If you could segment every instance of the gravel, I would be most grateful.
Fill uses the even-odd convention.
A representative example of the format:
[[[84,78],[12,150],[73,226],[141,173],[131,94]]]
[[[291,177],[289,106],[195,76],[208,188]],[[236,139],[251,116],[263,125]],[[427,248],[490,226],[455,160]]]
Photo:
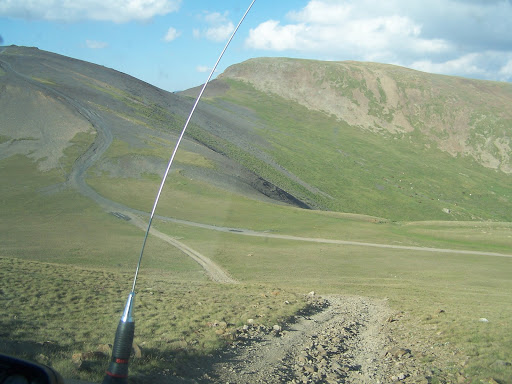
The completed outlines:
[[[394,315],[386,301],[356,296],[329,296],[321,297],[309,293],[310,310],[297,316],[287,324],[266,327],[258,324],[252,319],[248,319],[247,323],[238,329],[234,341],[229,348],[210,358],[203,359],[176,376],[166,378],[163,382],[214,383],[396,383],[419,383],[427,384],[432,382],[428,368],[419,363],[414,353],[394,338],[394,333],[400,329],[395,326],[400,320],[400,315]]]

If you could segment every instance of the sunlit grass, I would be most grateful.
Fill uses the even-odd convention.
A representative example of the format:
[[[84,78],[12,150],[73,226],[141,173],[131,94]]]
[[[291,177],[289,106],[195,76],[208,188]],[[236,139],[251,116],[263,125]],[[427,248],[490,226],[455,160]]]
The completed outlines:
[[[512,247],[512,224],[503,222],[394,222],[376,217],[343,213],[307,210],[277,205],[249,199],[211,186],[205,183],[186,177],[185,173],[175,172],[170,175],[161,197],[157,214],[170,217],[213,225],[264,231],[274,234],[284,234],[298,236],[323,238],[408,246],[419,246],[495,252],[510,254]],[[130,179],[110,179],[106,177],[88,178],[88,183],[102,195],[132,207],[145,211],[151,206],[154,196],[146,191],[157,191],[160,180],[150,177],[138,180]]]
[[[506,174],[491,172],[468,157],[454,157],[440,150],[417,129],[401,136],[373,133],[348,124],[322,112],[312,110],[289,100],[270,94],[260,92],[245,82],[226,79],[225,83],[228,90],[217,99],[210,100],[211,104],[222,106],[226,101],[250,109],[262,122],[263,127],[257,132],[272,145],[272,150],[265,149],[280,166],[325,193],[307,194],[278,171],[266,172],[266,177],[277,185],[287,185],[285,189],[297,197],[312,199],[325,209],[344,212],[348,211],[384,217],[393,220],[491,220],[508,221],[510,217],[507,208],[512,202]],[[442,209],[450,209],[451,214],[446,214]],[[361,84],[351,84],[352,88]]]
[[[446,363],[447,369],[454,365],[474,379],[492,377],[508,382],[512,379],[511,367],[490,365],[498,360],[509,361],[512,330],[512,324],[508,320],[512,315],[511,295],[512,289],[512,258],[506,257],[467,255],[341,245],[321,244],[245,236],[234,233],[218,233],[171,224],[156,223],[160,230],[176,236],[230,271],[231,275],[241,281],[250,283],[263,282],[297,290],[312,290],[323,293],[340,293],[361,295],[388,299],[392,309],[406,313],[400,324],[406,342],[416,348],[416,343],[437,348],[448,348],[456,352],[451,361]],[[458,227],[454,237],[459,236],[465,227],[471,234],[475,226],[480,230],[485,224]],[[479,318],[487,318],[489,322],[481,322]],[[439,230],[444,226],[440,223]]]
[[[387,298],[392,309],[405,312],[401,324],[405,341],[414,340],[435,348],[452,348],[456,353],[446,368],[456,367],[474,380],[492,377],[507,382],[512,380],[511,367],[493,365],[497,360],[510,361],[511,325],[512,258],[450,254],[315,243],[245,236],[156,221],[155,228],[172,236],[213,260],[242,283],[235,286],[219,286],[209,282],[200,267],[176,249],[153,237],[148,241],[136,302],[136,340],[144,351],[142,359],[134,360],[130,369],[138,377],[168,369],[181,372],[192,358],[204,356],[229,342],[229,333],[252,317],[268,325],[282,320],[304,305],[302,295],[312,290],[320,293],[351,294]],[[77,370],[70,361],[73,353],[94,350],[101,344],[111,343],[124,302],[128,293],[142,238],[140,230],[100,209],[91,201],[70,190],[49,194],[43,192],[47,186],[64,181],[60,171],[40,173],[34,163],[23,157],[13,157],[0,162],[0,176],[5,182],[0,192],[0,214],[5,220],[0,220],[1,252],[1,336],[17,354],[36,360],[44,357],[67,377],[98,381],[108,362],[108,358],[90,364],[89,370]],[[310,211],[258,202],[206,186],[181,174],[172,174],[173,187],[166,190],[158,213],[189,220],[278,234],[390,244],[452,248],[510,253],[511,223],[469,222],[396,222],[369,216]],[[156,178],[110,180],[103,176],[90,179],[91,184],[104,195],[142,210],[152,199],[147,190],[157,186]],[[218,335],[207,323],[226,322],[226,332]],[[85,146],[89,138],[84,136],[75,144]]]
[[[0,257],[0,277],[2,282],[0,300],[0,319],[3,351],[34,360],[43,360],[60,370],[64,376],[99,381],[108,365],[109,355],[99,361],[89,362],[89,369],[78,369],[73,365],[71,357],[75,353],[98,351],[99,345],[111,343],[130,287],[130,275],[115,272]],[[259,324],[270,326],[281,322],[304,306],[303,296],[268,285],[218,285],[204,281],[188,282],[176,282],[170,274],[145,271],[139,282],[140,289],[135,302],[136,332],[135,341],[144,352],[142,359],[134,359],[130,369],[133,376],[179,369],[192,357],[206,355],[232,341],[235,330],[252,317]]]

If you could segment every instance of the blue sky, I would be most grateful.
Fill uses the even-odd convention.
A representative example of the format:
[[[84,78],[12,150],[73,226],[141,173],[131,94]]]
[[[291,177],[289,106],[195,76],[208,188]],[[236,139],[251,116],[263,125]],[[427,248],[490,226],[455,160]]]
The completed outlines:
[[[400,65],[429,72],[501,81],[512,81],[512,0],[257,0],[218,67],[219,74],[229,65],[259,56],[282,56],[324,60],[348,60],[373,61]],[[231,0],[207,1],[203,0],[0,0],[0,35],[4,45],[19,45],[30,46],[103,65],[124,72],[169,91],[186,89],[203,83],[232,31],[251,1]]]

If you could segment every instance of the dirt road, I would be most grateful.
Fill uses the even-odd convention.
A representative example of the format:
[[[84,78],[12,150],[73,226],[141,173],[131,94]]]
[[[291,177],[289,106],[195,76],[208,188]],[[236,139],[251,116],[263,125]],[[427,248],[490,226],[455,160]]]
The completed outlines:
[[[296,322],[279,331],[277,327],[270,333],[262,337],[259,343],[249,343],[241,348],[231,359],[215,365],[210,377],[217,382],[256,383],[275,382],[325,382],[329,383],[352,382],[370,383],[385,382],[390,373],[385,363],[386,341],[381,331],[390,312],[385,303],[360,297],[329,296],[326,300],[323,310],[316,314],[298,317]]]
[[[151,227],[150,234],[157,237],[179,249],[199,264],[206,272],[211,279],[216,282],[226,284],[235,284],[239,282],[230,276],[221,268],[217,264],[213,263],[210,259],[168,235],[165,234]],[[131,213],[126,213],[126,216],[130,218],[132,223],[144,231],[147,231],[147,223]]]
[[[412,383],[427,384],[431,380],[429,367],[418,362],[418,357],[424,357],[413,352],[405,345],[401,345],[404,341],[399,337],[400,329],[396,324],[401,320],[393,314],[386,301],[354,296],[326,296],[308,295],[312,304],[311,308],[312,312],[299,314],[293,321],[282,327],[265,328],[256,324],[249,324],[240,329],[231,347],[210,358],[203,358],[183,371],[181,376],[160,376],[155,379],[155,383],[327,383]]]
[[[132,224],[145,231],[148,226],[138,216],[148,216],[148,213],[135,210],[105,198],[99,194],[86,183],[85,176],[87,171],[104,153],[112,143],[113,137],[111,130],[98,113],[89,106],[85,106],[60,91],[36,81],[30,77],[16,71],[9,63],[0,60],[3,68],[19,78],[46,93],[51,95],[78,113],[91,123],[96,131],[96,136],[94,141],[89,147],[74,163],[65,183],[55,185],[45,189],[44,193],[51,193],[69,187],[75,188],[83,195],[93,200],[107,211],[120,213],[121,217],[127,217]],[[221,283],[238,283],[235,279],[231,278],[224,270],[214,263],[210,259],[173,238],[152,228],[150,233],[179,249],[198,263],[212,280]]]
[[[431,359],[435,354],[442,361],[444,352],[430,350],[428,346],[421,347],[416,342],[414,351],[408,348],[408,341],[403,337],[403,330],[400,325],[401,315],[393,312],[388,306],[386,301],[355,296],[334,295],[322,297],[312,293],[307,295],[310,302],[308,311],[299,314],[284,326],[264,327],[256,323],[248,324],[238,330],[231,346],[211,356],[194,359],[176,373],[168,370],[144,378],[144,382],[159,384],[178,384],[235,383],[239,384],[320,383],[390,384],[394,383],[413,384],[427,384],[435,381],[431,374],[436,371],[436,380],[442,383],[453,383],[453,377],[443,372]],[[78,381],[69,381],[70,384],[90,384]],[[429,359],[430,364],[422,364],[420,359]]]

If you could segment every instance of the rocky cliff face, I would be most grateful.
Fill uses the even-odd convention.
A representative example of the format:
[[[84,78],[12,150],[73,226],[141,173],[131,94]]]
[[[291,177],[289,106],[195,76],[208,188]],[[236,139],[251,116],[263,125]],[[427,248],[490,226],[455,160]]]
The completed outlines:
[[[427,146],[435,146],[453,156],[470,156],[483,166],[501,171],[508,174],[512,173],[511,149],[512,145],[512,84],[493,82],[429,74],[391,65],[354,62],[327,62],[281,58],[261,58],[250,60],[230,67],[218,78],[241,80],[250,84],[260,91],[271,93],[299,103],[310,109],[324,112],[359,128],[391,138],[421,141]]]

